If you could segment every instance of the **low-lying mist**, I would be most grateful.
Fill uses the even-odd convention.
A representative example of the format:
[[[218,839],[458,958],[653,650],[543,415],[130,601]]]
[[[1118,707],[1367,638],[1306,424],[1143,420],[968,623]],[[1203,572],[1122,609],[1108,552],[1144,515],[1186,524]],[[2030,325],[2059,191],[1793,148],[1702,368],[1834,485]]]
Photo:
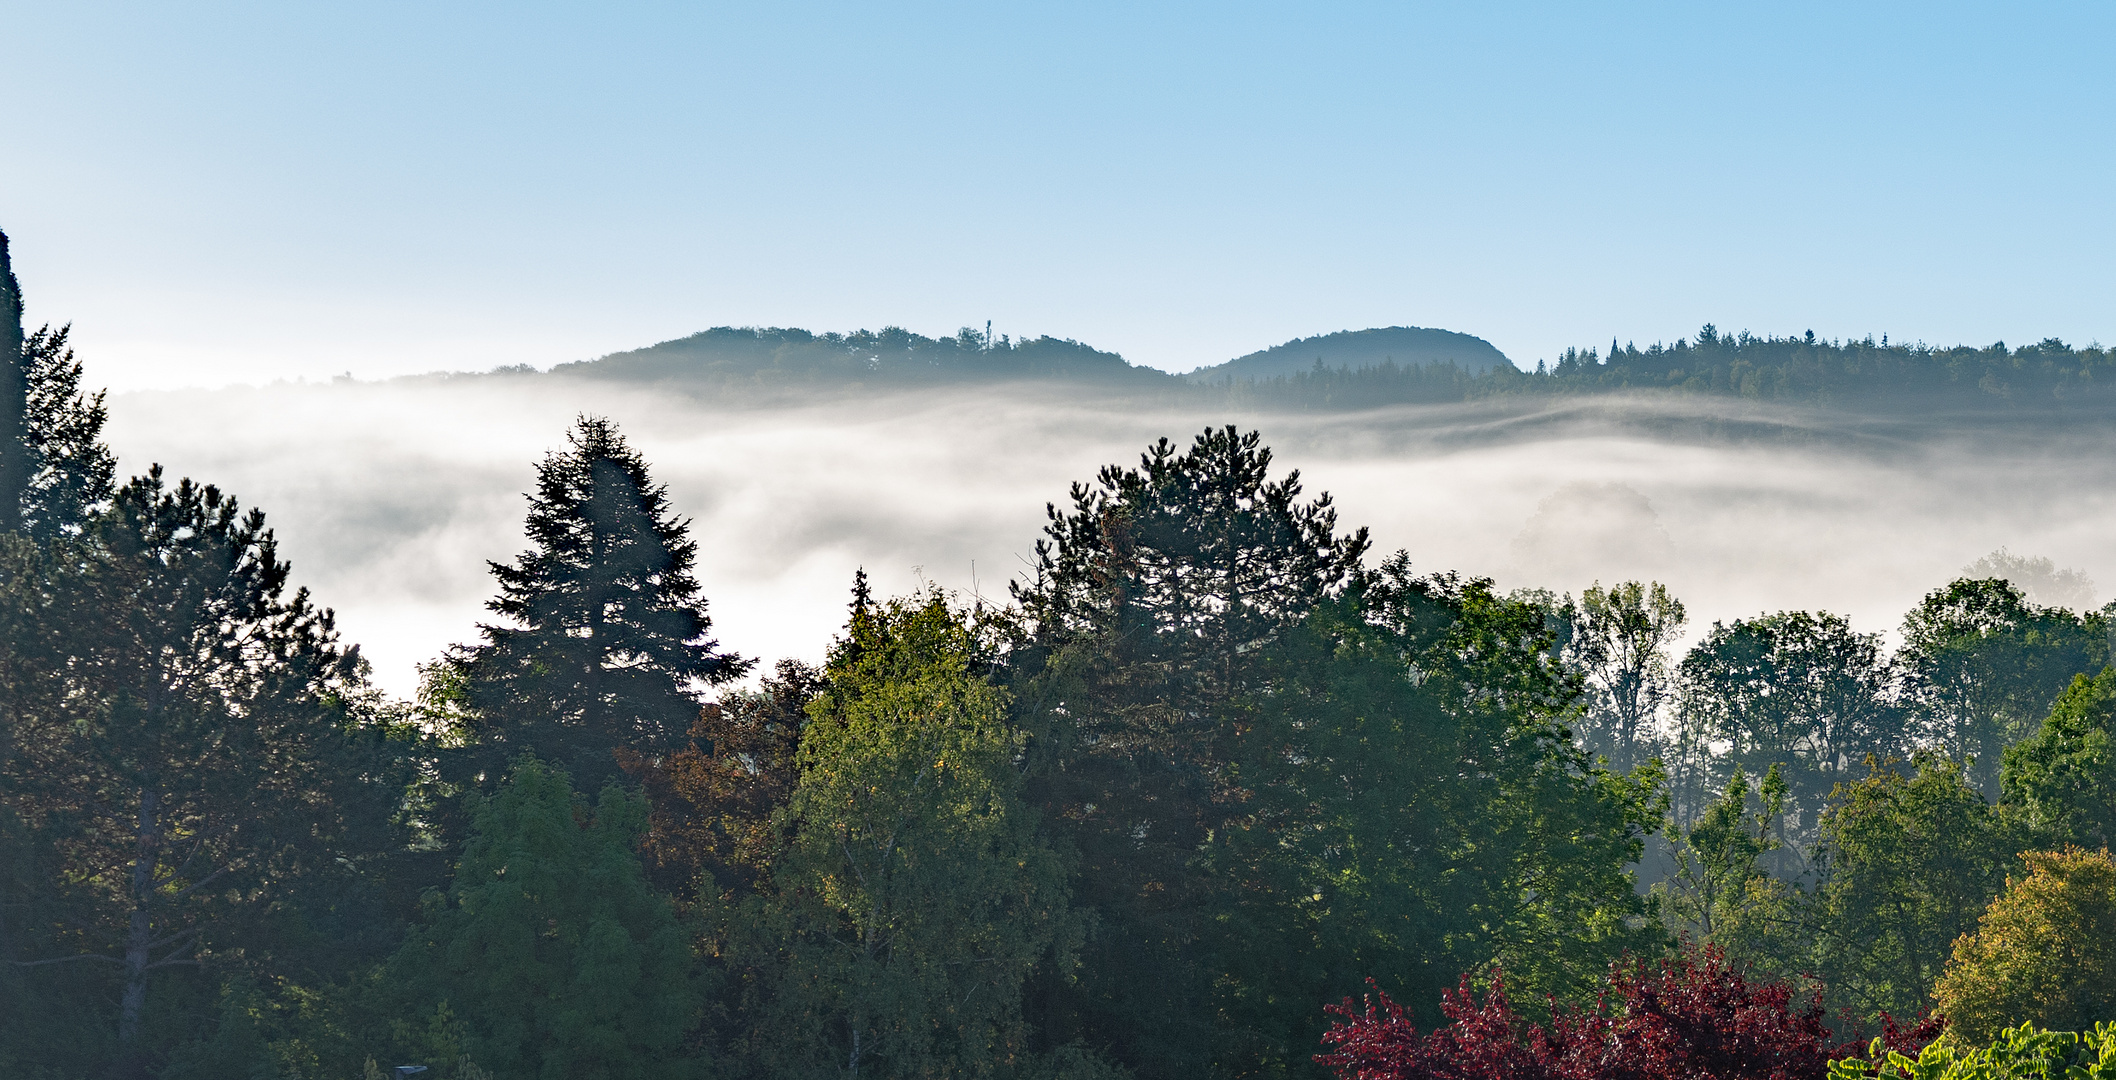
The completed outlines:
[[[1282,470],[1299,468],[1309,493],[1332,492],[1344,527],[1371,526],[1378,550],[1406,549],[1420,568],[1492,576],[1502,585],[1575,592],[1596,579],[1658,578],[1688,605],[1693,633],[1717,621],[1795,607],[1846,613],[1862,631],[1891,631],[1916,600],[1999,546],[2085,571],[2103,602],[2116,578],[2116,433],[1957,426],[1944,419],[1877,429],[1815,413],[1749,408],[1723,399],[1613,398],[1404,407],[1353,413],[1214,413],[1088,397],[1078,388],[1018,384],[770,408],[549,376],[135,392],[113,397],[109,437],[128,475],[157,461],[265,508],[300,581],[338,612],[345,637],[363,645],[385,690],[410,693],[417,664],[475,636],[491,586],[485,562],[515,556],[534,464],[581,412],[615,418],[693,523],[717,638],[746,656],[818,658],[841,624],[853,571],[864,566],[885,593],[927,580],[999,601],[1029,560],[1049,503],[1109,462],[1131,463],[1158,436],[1184,444],[1206,424],[1259,428]]]

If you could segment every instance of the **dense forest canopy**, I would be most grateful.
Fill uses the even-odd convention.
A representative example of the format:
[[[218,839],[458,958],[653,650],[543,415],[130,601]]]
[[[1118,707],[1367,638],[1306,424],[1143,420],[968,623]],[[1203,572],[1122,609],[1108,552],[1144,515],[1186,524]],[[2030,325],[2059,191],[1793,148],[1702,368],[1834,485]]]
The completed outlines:
[[[882,597],[857,573],[820,665],[783,660],[745,686],[753,661],[719,643],[697,567],[713,558],[615,421],[580,415],[559,448],[524,466],[526,550],[489,568],[491,620],[426,665],[416,697],[393,699],[295,576],[263,514],[215,486],[151,469],[122,483],[65,331],[16,332],[5,375],[18,389],[0,529],[0,1070],[28,1077],[380,1077],[384,1062],[427,1065],[432,1080],[587,1077],[1077,1080],[1322,1077],[1362,1080],[1847,1080],[1902,1076],[2108,1075],[2110,1033],[2058,1036],[2115,1016],[2116,604],[2088,610],[2081,575],[2001,550],[1930,590],[1902,618],[1897,644],[1828,610],[1767,611],[1714,623],[1685,648],[1682,599],[1651,580],[1517,592],[1382,551],[1253,432],[1219,424],[1053,491],[1033,560],[1002,600],[927,588]],[[1780,357],[1780,368],[1868,347],[1718,338],[1635,354],[1640,376]],[[1507,377],[1550,388],[1631,369],[1625,351]],[[965,335],[949,347],[966,364],[1082,347]],[[2093,379],[2100,352],[2041,348],[2056,381]],[[842,355],[846,340],[738,335],[767,359],[787,342]],[[1913,349],[1897,376],[1945,354]],[[21,309],[1,258],[7,319]]]

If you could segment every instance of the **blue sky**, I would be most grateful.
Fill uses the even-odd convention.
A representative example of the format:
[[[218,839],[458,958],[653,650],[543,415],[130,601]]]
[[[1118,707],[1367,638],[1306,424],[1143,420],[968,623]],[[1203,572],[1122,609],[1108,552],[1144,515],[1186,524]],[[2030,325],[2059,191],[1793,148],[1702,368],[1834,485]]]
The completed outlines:
[[[728,323],[850,329],[894,323],[935,335],[990,319],[999,333],[1067,335],[1178,371],[1314,332],[1400,323],[1483,335],[1527,367],[1571,344],[1674,339],[1698,327],[1953,342],[2113,339],[2116,6],[1895,4],[1055,5],[61,4],[0,1],[1,213],[36,320],[74,321],[94,378],[120,388],[564,362]]]

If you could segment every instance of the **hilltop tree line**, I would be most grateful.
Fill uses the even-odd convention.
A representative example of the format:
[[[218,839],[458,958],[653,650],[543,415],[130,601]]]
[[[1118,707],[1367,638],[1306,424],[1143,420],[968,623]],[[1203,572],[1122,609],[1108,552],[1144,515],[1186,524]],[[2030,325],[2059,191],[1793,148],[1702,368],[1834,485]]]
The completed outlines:
[[[1325,1006],[1374,985],[1430,1026],[1464,981],[1500,978],[1532,1019],[1572,1015],[1606,988],[1612,966],[1705,943],[1762,979],[1817,973],[1851,1024],[1953,1002],[1968,1022],[2065,1021],[2106,1006],[2100,975],[2045,947],[2116,900],[2090,866],[2112,825],[2110,613],[2043,608],[1997,578],[1951,582],[1913,611],[1896,654],[1825,613],[1782,613],[1715,627],[1677,661],[1680,602],[1649,582],[1589,588],[1577,599],[1520,593],[1378,553],[1249,433],[1221,427],[1106,468],[1053,505],[1033,566],[1004,604],[968,603],[937,589],[877,598],[860,575],[823,664],[757,664],[715,641],[688,528],[614,423],[584,417],[536,468],[521,555],[493,565],[492,621],[425,669],[416,701],[390,700],[292,575],[262,514],[213,487],[151,471],[121,483],[63,329],[21,338],[19,461],[0,509],[0,1067],[28,1077],[349,1076],[419,1062],[435,1077],[1244,1077],[1324,1075]]]
[[[2099,345],[2072,346],[2054,338],[2023,346],[1943,346],[1858,339],[1823,339],[1810,332],[1786,337],[1723,333],[1708,323],[1694,336],[1666,344],[1573,348],[1527,372],[1504,366],[1473,373],[1451,365],[1383,365],[1350,371],[1318,365],[1310,372],[1220,387],[1221,392],[1237,403],[1316,410],[1359,409],[1394,404],[1430,404],[1528,397],[1583,398],[1613,394],[1717,398],[1895,416],[1922,416],[1929,413],[2104,417],[2116,398],[2116,353]]]
[[[2103,417],[2116,398],[2116,354],[2096,344],[2077,348],[2053,338],[2025,346],[1950,347],[1872,340],[1723,333],[1708,323],[1693,336],[1669,343],[1573,348],[1527,372],[1503,363],[1479,371],[1449,362],[1415,363],[1408,358],[1348,368],[1317,361],[1309,371],[1266,378],[1193,379],[1129,364],[1123,357],[1063,338],[1020,339],[965,328],[953,337],[930,338],[897,328],[841,334],[778,328],[717,328],[683,339],[553,369],[559,377],[651,382],[723,393],[775,394],[983,384],[1025,380],[1077,383],[1085,390],[1172,404],[1221,404],[1245,408],[1331,411],[1532,397],[1583,398],[1614,394],[1717,398],[1896,416],[1930,413]],[[530,369],[502,369],[500,374],[525,375]]]

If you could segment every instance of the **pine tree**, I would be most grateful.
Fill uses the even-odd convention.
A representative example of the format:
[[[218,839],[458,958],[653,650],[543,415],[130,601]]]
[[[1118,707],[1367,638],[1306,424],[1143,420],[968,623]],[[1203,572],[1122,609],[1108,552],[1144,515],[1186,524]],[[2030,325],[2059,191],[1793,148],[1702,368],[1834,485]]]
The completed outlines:
[[[566,768],[586,790],[594,790],[619,775],[615,751],[623,749],[653,757],[673,750],[699,714],[698,686],[737,679],[751,662],[718,649],[693,570],[698,546],[688,536],[688,522],[671,515],[665,486],[652,483],[646,463],[607,418],[581,417],[568,435],[570,450],[551,454],[541,463],[526,525],[533,546],[510,564],[491,563],[500,594],[487,605],[512,625],[481,625],[484,643],[459,654],[482,745],[473,759],[482,775],[495,779],[503,759],[531,749]]]
[[[1067,831],[1083,857],[1080,897],[1102,920],[1079,985],[1048,985],[1037,995],[1042,1025],[1066,1038],[1085,1030],[1124,1044],[1116,1054],[1143,1076],[1182,1075],[1217,1051],[1211,1001],[1214,975],[1199,943],[1215,931],[1208,913],[1236,883],[1193,864],[1202,846],[1247,814],[1241,735],[1253,722],[1246,699],[1260,691],[1267,648],[1353,579],[1368,544],[1365,529],[1341,536],[1328,494],[1306,502],[1297,471],[1271,480],[1272,456],[1255,432],[1206,429],[1185,452],[1162,438],[1141,455],[1138,467],[1105,466],[1094,485],[1073,485],[1070,511],[1051,506],[1034,582],[1014,588],[1029,627],[1014,657],[1023,723],[1038,737],[1030,745],[1030,798]]]
[[[360,658],[337,642],[330,612],[312,606],[304,589],[287,595],[288,572],[261,514],[190,480],[168,488],[158,469],[127,484],[83,536],[53,543],[43,563],[16,562],[47,607],[9,612],[31,616],[27,679],[7,685],[12,725],[6,810],[30,835],[40,891],[25,894],[11,958],[44,984],[67,987],[92,971],[119,1005],[112,1023],[118,1053],[135,1062],[155,1053],[156,1014],[149,992],[210,963],[266,963],[271,921],[288,919],[297,893],[326,898],[301,917],[322,918],[330,896],[345,896],[367,855],[403,844],[390,825],[408,777],[350,708],[360,694]]]

